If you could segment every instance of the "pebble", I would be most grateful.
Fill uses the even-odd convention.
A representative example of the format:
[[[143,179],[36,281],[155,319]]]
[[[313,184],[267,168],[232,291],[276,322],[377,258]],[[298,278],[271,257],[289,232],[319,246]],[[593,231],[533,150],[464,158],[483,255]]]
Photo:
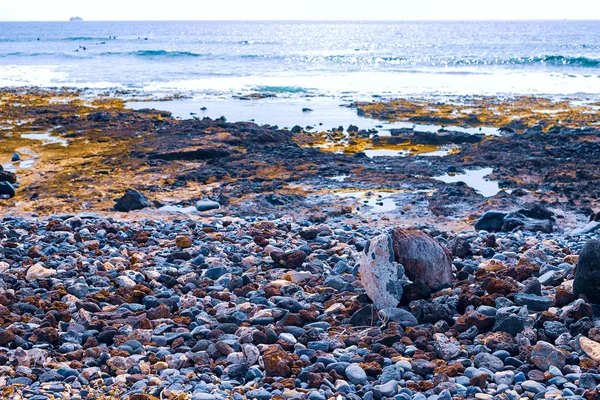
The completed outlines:
[[[520,393],[537,398],[549,393],[576,396],[594,388],[599,379],[596,362],[600,361],[600,335],[593,324],[593,307],[582,299],[560,303],[554,293],[572,293],[573,272],[563,266],[567,256],[579,254],[588,237],[566,238],[556,234],[540,234],[536,237],[498,232],[495,239],[496,262],[483,274],[476,268],[494,255],[482,256],[488,247],[485,235],[463,234],[470,250],[454,260],[455,272],[465,277],[438,291],[403,290],[418,297],[377,311],[354,271],[364,252],[350,243],[357,236],[365,246],[381,232],[370,227],[333,226],[308,222],[301,224],[272,218],[256,221],[216,216],[197,220],[123,222],[110,218],[65,217],[31,220],[10,217],[0,221],[0,348],[6,382],[28,398],[55,396],[68,390],[81,397],[130,397],[134,394],[174,396],[181,390],[197,400],[236,398],[305,398],[319,400],[335,397],[409,400],[467,398],[520,398]],[[546,260],[536,268],[522,260],[526,241],[530,252],[543,251]],[[532,280],[547,274],[541,270],[568,272],[554,276],[539,288]],[[425,382],[432,389],[419,391],[416,382]],[[437,382],[442,373],[451,379]]]

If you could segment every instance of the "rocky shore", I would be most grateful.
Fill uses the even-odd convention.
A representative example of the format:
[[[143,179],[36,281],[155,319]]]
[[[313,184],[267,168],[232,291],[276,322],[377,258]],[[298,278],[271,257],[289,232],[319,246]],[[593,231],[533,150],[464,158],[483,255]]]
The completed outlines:
[[[179,120],[157,110],[128,111],[120,98],[73,92],[14,89],[1,94],[0,173],[0,387],[2,399],[52,399],[206,400],[213,399],[386,399],[409,400],[494,399],[598,399],[600,383],[600,241],[600,132],[586,109],[571,109],[565,121],[554,114],[537,124],[529,110],[540,105],[533,100],[514,101],[523,123],[491,116],[506,106],[482,101],[468,120],[465,109],[402,101],[355,105],[361,114],[382,119],[448,118],[478,127],[490,122],[505,129],[499,135],[473,134],[448,127],[434,134],[410,128],[383,133],[352,127],[320,131],[303,127],[283,128],[218,120]],[[439,177],[465,175],[489,167],[488,183],[496,181],[499,190],[490,195],[471,182],[448,183]],[[407,156],[368,157],[372,149],[401,149]],[[424,154],[450,144],[453,149],[435,157]]]
[[[365,221],[334,218],[324,223],[264,218],[234,218],[215,215],[208,218],[122,222],[109,218],[64,215],[41,220],[5,217],[0,223],[0,376],[3,398],[54,399],[328,399],[502,399],[545,398],[598,399],[600,332],[591,299],[600,301],[598,245],[595,234],[576,237],[518,230],[506,234],[475,230],[453,234],[425,227],[415,231],[377,228]],[[392,271],[394,276],[388,282],[383,275]]]

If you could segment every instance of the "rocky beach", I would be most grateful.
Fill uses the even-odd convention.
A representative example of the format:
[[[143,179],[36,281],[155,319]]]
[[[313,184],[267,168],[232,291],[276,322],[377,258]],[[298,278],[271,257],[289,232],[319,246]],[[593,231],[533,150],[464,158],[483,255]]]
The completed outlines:
[[[168,111],[127,108],[130,101],[178,101],[174,98],[145,98],[135,91],[93,92],[73,89],[5,88],[0,93],[0,383],[2,399],[127,399],[131,400],[290,399],[313,400],[600,399],[600,227],[600,104],[571,98],[463,96],[444,101],[421,98],[380,98],[352,103],[346,106],[366,121],[406,123],[406,127],[387,129],[355,126],[274,126],[206,118],[177,119]],[[260,101],[259,94],[240,101]]]

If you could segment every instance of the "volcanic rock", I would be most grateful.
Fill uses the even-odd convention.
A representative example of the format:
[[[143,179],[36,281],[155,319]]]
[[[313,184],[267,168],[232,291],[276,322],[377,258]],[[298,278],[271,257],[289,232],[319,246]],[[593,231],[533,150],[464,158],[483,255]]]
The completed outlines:
[[[396,228],[391,232],[393,250],[395,261],[403,265],[407,276],[411,281],[415,282],[420,281],[425,283],[433,292],[452,285],[452,260],[450,251],[443,247],[429,236],[422,232],[417,230],[407,230]]]
[[[580,254],[573,285],[574,292],[575,296],[584,295],[593,303],[600,303],[600,241],[594,239],[587,242],[583,248]]]
[[[127,212],[134,210],[138,210],[151,206],[148,200],[143,194],[136,190],[132,189],[128,189],[126,193],[117,201],[114,207],[116,211]]]
[[[373,238],[362,254],[359,265],[360,280],[366,292],[373,302],[377,309],[395,308],[402,299],[403,289],[403,285],[406,281],[405,273],[403,266],[394,260],[394,251],[392,235],[384,234]]]

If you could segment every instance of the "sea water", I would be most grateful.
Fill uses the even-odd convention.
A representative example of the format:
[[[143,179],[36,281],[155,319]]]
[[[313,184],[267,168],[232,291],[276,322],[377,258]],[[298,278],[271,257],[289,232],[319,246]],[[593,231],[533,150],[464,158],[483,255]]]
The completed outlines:
[[[189,98],[187,104],[151,104],[156,108],[171,110],[179,117],[225,117],[230,121],[251,120],[283,126],[324,124],[327,128],[361,122],[365,119],[351,117],[355,112],[338,106],[357,100],[414,96],[507,95],[525,94],[575,97],[583,99],[596,98],[600,92],[600,21],[562,21],[414,22],[199,22],[64,22],[0,23],[0,86],[28,86],[134,90],[137,95],[156,97],[182,94]],[[247,101],[234,98],[249,93],[261,93],[271,98]],[[315,113],[302,113],[302,108],[311,108]]]

